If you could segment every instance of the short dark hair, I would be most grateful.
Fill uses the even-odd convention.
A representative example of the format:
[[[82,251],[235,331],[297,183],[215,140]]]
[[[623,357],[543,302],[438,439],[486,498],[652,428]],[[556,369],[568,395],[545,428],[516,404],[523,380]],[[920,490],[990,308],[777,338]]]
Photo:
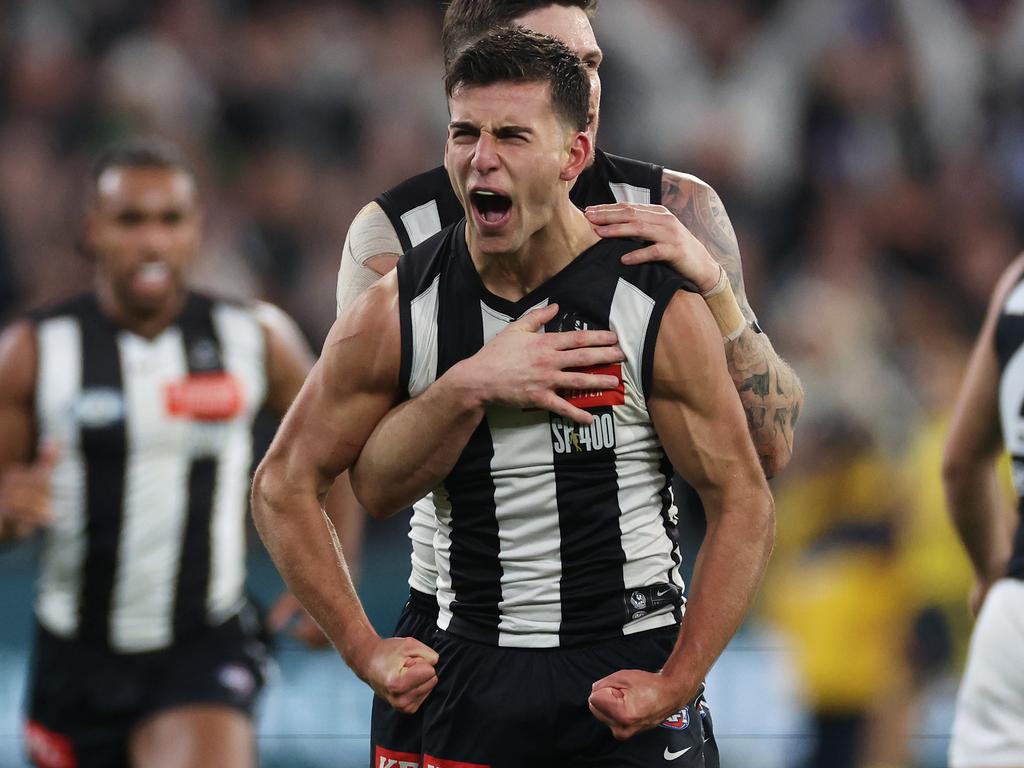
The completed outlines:
[[[562,42],[552,37],[536,33],[521,27],[509,27],[492,33],[469,46],[447,68],[445,83],[449,98],[458,88],[490,85],[496,83],[548,83],[552,106],[557,115],[578,131],[586,131],[589,110],[590,82],[582,61]]]
[[[598,0],[451,0],[446,9],[442,30],[442,46],[446,65],[454,60],[461,50],[496,29],[507,26],[525,14],[554,5],[579,8],[591,17],[597,12]]]
[[[161,138],[149,136],[138,136],[123,140],[109,146],[98,155],[93,165],[92,180],[94,186],[105,172],[113,168],[161,168],[181,171],[195,181],[195,173],[183,152],[174,144]]]

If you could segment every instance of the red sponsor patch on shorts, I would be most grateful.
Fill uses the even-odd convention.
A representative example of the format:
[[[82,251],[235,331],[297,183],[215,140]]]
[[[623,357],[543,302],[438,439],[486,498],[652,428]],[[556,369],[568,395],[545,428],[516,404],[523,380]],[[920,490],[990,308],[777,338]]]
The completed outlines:
[[[618,381],[617,387],[609,390],[571,390],[558,393],[573,406],[583,409],[594,407],[623,405],[625,401],[621,362],[616,364],[592,366],[581,368],[572,368],[568,370],[598,375],[614,376]]]
[[[440,759],[424,754],[423,759],[423,768],[492,768],[488,765]]]
[[[73,744],[68,737],[50,730],[38,723],[30,720],[25,723],[24,734],[30,761],[40,768],[77,768],[78,763]]]
[[[375,750],[373,768],[421,768],[420,755],[415,753],[407,753],[388,750],[378,746]]]
[[[192,374],[167,385],[165,392],[167,413],[173,417],[204,421],[224,421],[232,419],[241,412],[243,404],[243,395],[241,385],[237,378],[227,372]]]

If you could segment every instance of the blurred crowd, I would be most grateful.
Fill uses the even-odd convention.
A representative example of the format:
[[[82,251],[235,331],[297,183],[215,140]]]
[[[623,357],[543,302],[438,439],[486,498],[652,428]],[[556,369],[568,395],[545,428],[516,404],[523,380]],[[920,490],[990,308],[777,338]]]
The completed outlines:
[[[945,421],[994,280],[1019,249],[1024,228],[1024,1],[980,0],[605,0],[594,25],[605,54],[601,146],[696,175],[716,187],[740,237],[748,296],[762,323],[807,388],[793,464],[774,484],[779,512],[779,546],[760,610],[792,636],[807,695],[821,733],[869,744],[867,759],[896,765],[906,758],[897,717],[876,728],[879,699],[912,721],[915,698],[934,676],[957,667],[969,625],[965,599],[971,573],[945,519],[938,471]],[[158,133],[183,145],[199,171],[207,214],[205,248],[197,279],[224,293],[273,299],[295,316],[316,346],[334,319],[334,287],[340,249],[353,214],[378,192],[441,161],[446,117],[438,42],[442,6],[438,0],[10,0],[0,10],[0,319],[78,288],[89,279],[89,264],[76,248],[83,177],[97,148],[135,130]]]

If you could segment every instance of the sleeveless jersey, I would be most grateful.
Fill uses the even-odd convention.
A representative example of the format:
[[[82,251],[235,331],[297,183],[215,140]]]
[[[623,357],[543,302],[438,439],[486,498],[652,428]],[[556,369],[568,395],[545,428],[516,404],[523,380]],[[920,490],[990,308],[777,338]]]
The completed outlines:
[[[56,442],[60,455],[51,480],[54,521],[45,539],[36,607],[37,618],[50,632],[125,653],[161,649],[203,626],[216,625],[236,613],[242,605],[245,570],[245,522],[252,456],[251,424],[265,397],[265,335],[253,311],[242,306],[191,293],[180,316],[152,341],[117,327],[103,314],[91,293],[34,315],[38,352],[36,410],[40,443]]]
[[[465,214],[452,188],[445,168],[439,167],[404,182],[379,196],[376,200],[391,221],[405,252],[463,218]],[[582,173],[571,191],[571,199],[581,209],[593,205],[623,202],[660,204],[663,167],[608,154],[598,149],[593,164]],[[429,594],[435,593],[437,572],[434,566],[433,537],[435,526],[432,501],[428,498],[414,504],[409,534],[412,545],[410,587]]]
[[[594,414],[594,424],[584,427],[545,411],[491,406],[450,474],[433,494],[435,522],[434,546],[440,628],[477,641],[511,647],[566,646],[673,624],[679,620],[682,589],[670,480],[672,471],[656,434],[647,407],[656,338],[665,307],[684,281],[664,265],[622,266],[620,256],[643,245],[634,240],[602,240],[520,301],[510,302],[487,291],[474,267],[465,242],[465,223],[461,221],[404,255],[398,263],[402,341],[401,381],[410,397],[420,394],[454,364],[469,357],[514,320],[534,308],[557,301],[561,313],[547,330],[609,329],[616,331],[627,362],[601,369],[620,378],[618,389],[594,393],[569,393],[570,401]]]

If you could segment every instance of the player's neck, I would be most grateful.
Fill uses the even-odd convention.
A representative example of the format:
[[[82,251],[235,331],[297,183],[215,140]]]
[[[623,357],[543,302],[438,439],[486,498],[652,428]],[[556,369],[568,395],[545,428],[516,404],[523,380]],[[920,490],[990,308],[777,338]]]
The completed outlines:
[[[583,214],[567,197],[546,225],[534,233],[518,251],[498,256],[481,257],[470,248],[472,257],[478,272],[487,289],[496,295],[511,301],[518,301],[562,270],[577,257],[600,240]]]
[[[152,340],[173,323],[183,309],[187,296],[187,291],[180,290],[157,310],[143,314],[132,310],[119,300],[109,283],[101,279],[96,279],[95,290],[101,312],[112,322],[119,327],[141,337]]]

